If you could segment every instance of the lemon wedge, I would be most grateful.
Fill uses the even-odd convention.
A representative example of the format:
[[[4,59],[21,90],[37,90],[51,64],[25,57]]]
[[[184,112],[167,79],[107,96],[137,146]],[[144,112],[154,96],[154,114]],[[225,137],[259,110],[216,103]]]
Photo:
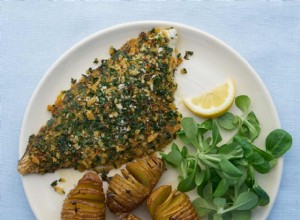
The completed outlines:
[[[183,99],[185,105],[195,114],[204,118],[214,118],[219,116],[227,112],[233,103],[235,96],[235,90],[236,90],[234,81],[232,79],[228,79],[222,84],[216,87],[210,91],[208,92],[195,97],[188,97]]]

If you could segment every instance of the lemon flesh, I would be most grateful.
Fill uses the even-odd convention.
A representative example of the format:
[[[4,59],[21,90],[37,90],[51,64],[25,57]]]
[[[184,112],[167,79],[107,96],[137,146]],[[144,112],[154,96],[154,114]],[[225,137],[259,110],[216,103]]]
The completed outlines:
[[[206,118],[214,118],[219,116],[227,112],[233,103],[235,95],[235,84],[233,80],[232,79],[228,79],[222,84],[216,87],[210,91],[208,92],[195,97],[190,97],[186,98],[183,100],[185,105],[195,114],[201,117]]]

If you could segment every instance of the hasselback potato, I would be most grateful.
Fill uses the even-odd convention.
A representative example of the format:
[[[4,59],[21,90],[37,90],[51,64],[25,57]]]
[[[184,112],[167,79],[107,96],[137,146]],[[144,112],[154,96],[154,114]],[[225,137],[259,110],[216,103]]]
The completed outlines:
[[[103,189],[102,182],[97,174],[93,172],[88,172],[80,179],[76,187],[70,191],[67,197],[64,201],[62,210],[61,215],[61,220],[75,220],[79,219],[100,220],[105,220],[105,195]]]
[[[198,220],[200,219],[197,214],[191,202],[188,197],[185,193],[179,192],[176,190],[172,191],[171,186],[167,185],[163,185],[158,188],[151,193],[147,200],[147,207],[150,214],[154,220],[167,220],[171,219],[182,220]]]
[[[122,214],[118,216],[117,220],[142,220],[140,218],[133,214],[129,213],[122,213]]]
[[[107,194],[107,200],[106,202],[109,209],[114,213],[118,215],[130,212],[139,206],[149,195],[153,188],[156,184],[160,178],[164,170],[164,163],[161,159],[154,157],[150,157],[145,159],[141,159],[127,164],[125,169],[121,169],[122,176],[117,174],[110,179]]]

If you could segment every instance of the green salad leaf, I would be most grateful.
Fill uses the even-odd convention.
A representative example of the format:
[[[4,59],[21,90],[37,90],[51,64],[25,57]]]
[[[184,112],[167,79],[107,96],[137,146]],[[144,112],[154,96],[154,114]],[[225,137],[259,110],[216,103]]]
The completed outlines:
[[[199,216],[206,216],[210,219],[215,220],[249,220],[251,217],[251,210],[258,206],[264,206],[270,203],[270,198],[266,191],[259,185],[256,179],[256,172],[263,174],[267,173],[276,165],[277,159],[290,149],[292,145],[292,138],[290,134],[282,129],[277,129],[271,132],[267,137],[265,143],[266,151],[260,147],[255,145],[254,141],[259,137],[261,130],[260,124],[255,114],[250,108],[251,101],[248,96],[244,95],[236,97],[235,102],[237,108],[241,110],[241,116],[228,112],[216,119],[209,119],[197,124],[192,117],[184,117],[181,122],[182,128],[176,135],[182,140],[185,146],[177,146],[174,142],[169,153],[162,153],[162,158],[170,165],[178,171],[180,180],[177,189],[182,192],[187,192],[193,190],[197,191],[199,197],[192,202]],[[222,132],[232,132],[232,137],[225,143],[223,143]]]

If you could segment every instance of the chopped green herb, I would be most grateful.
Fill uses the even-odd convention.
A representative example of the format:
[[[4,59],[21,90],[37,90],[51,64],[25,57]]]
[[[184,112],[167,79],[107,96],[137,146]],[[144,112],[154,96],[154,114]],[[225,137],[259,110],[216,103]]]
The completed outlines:
[[[189,60],[189,57],[193,55],[194,52],[190,51],[186,51],[184,57],[185,60]]]
[[[78,81],[76,79],[71,78],[71,84],[74,84]]]
[[[94,63],[93,61],[94,64],[98,64],[99,62],[98,58],[95,58]]]
[[[52,188],[53,187],[56,186],[58,183],[58,181],[56,180],[54,181],[50,184]]]

